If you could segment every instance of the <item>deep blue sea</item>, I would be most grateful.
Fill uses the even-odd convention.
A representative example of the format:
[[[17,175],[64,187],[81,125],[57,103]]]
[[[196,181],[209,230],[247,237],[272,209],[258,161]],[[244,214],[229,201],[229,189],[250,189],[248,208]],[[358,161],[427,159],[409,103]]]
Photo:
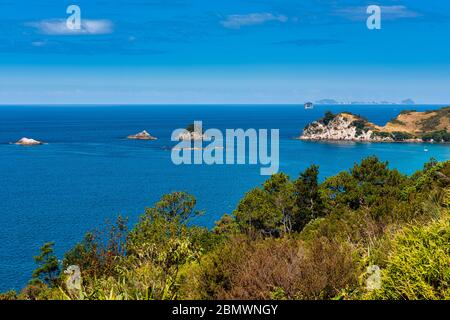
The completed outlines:
[[[268,178],[260,175],[259,165],[173,165],[170,149],[175,143],[169,140],[173,129],[185,127],[195,120],[202,120],[205,128],[268,128],[280,129],[280,170],[295,178],[302,170],[313,163],[320,166],[321,179],[349,168],[364,157],[376,155],[404,173],[410,174],[421,168],[431,156],[443,161],[450,158],[450,146],[433,144],[368,143],[339,143],[305,142],[294,139],[306,124],[321,117],[325,111],[350,111],[361,115],[378,124],[383,124],[397,115],[400,111],[411,107],[381,105],[371,106],[317,106],[312,110],[304,110],[303,106],[286,106],[266,105],[262,106],[100,106],[60,107],[50,106],[16,107],[0,106],[0,291],[21,288],[28,280],[34,267],[33,257],[43,243],[54,240],[59,256],[80,240],[86,232],[100,226],[107,220],[113,220],[120,214],[129,217],[130,225],[134,224],[141,213],[166,193],[179,190],[191,192],[198,200],[198,208],[206,212],[194,222],[209,227],[224,213],[231,213],[244,193]],[[155,141],[134,141],[123,139],[128,135],[144,130],[159,138]],[[25,136],[49,143],[34,147],[25,147],[9,144]],[[413,106],[418,111],[442,106]]]

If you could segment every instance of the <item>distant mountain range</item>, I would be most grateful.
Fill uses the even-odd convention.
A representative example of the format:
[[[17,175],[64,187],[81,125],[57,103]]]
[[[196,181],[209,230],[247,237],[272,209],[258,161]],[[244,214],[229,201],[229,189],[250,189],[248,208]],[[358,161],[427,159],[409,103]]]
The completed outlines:
[[[416,103],[411,99],[405,99],[401,101],[401,103],[385,101],[345,101],[345,102],[327,98],[325,99],[318,100],[314,103],[321,105],[367,105],[392,104],[415,105],[414,104]]]

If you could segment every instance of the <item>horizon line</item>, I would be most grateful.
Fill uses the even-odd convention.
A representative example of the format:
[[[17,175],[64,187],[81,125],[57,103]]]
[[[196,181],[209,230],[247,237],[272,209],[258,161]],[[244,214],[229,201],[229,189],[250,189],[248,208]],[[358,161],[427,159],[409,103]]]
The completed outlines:
[[[106,103],[81,103],[77,104],[57,103],[53,103],[49,104],[45,103],[40,104],[36,103],[31,104],[27,103],[0,104],[0,107],[21,107],[19,106],[28,107],[38,106],[59,107],[94,106],[212,106],[268,106],[272,105],[289,106],[304,106],[303,101],[298,103],[114,103],[110,104]],[[441,105],[450,106],[450,103],[417,103],[413,104],[391,103],[344,103],[328,104],[312,103],[316,106],[378,106],[416,106],[425,105],[436,106]]]

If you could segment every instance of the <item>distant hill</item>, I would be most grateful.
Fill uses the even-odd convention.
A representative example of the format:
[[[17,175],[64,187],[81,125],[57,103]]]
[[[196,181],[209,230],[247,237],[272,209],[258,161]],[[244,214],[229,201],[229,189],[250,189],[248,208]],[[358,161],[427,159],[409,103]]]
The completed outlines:
[[[407,110],[403,111],[395,118],[390,121],[384,126],[379,126],[360,116],[347,112],[336,114],[327,111],[324,117],[307,125],[304,129],[303,134],[299,139],[306,140],[334,140],[367,141],[402,142],[450,142],[450,107],[445,107],[441,109],[419,112],[412,110]]]
[[[401,103],[405,105],[413,105],[416,103],[411,99],[406,99],[401,102]]]
[[[339,104],[341,103],[333,99],[322,99],[317,101],[316,100],[316,104],[329,105],[334,105]]]

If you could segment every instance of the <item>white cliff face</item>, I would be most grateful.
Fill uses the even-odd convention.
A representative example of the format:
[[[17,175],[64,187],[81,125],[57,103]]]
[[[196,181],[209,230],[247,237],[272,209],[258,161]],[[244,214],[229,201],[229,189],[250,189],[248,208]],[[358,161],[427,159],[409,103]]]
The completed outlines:
[[[190,132],[187,131],[178,135],[178,140],[204,140],[208,138],[207,136],[201,133],[196,131]]]
[[[339,114],[326,125],[317,121],[313,122],[305,128],[303,134],[299,139],[306,140],[332,140],[355,141],[392,141],[392,138],[388,137],[373,136],[374,131],[370,129],[366,128],[362,130],[358,130],[356,126],[352,123],[357,119],[353,115]]]
[[[23,138],[16,142],[15,144],[18,145],[29,146],[38,145],[42,145],[43,143],[43,142],[28,138],[24,137]]]

